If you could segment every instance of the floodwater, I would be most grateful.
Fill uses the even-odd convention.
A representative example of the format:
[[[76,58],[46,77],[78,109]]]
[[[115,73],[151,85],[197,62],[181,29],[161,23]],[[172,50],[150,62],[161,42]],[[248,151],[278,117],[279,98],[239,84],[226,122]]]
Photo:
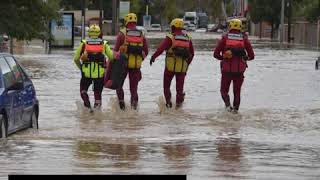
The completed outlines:
[[[80,73],[72,61],[73,51],[53,51],[51,55],[29,53],[17,56],[29,73],[35,85],[40,104],[39,130],[30,129],[13,134],[7,140],[0,140],[0,178],[7,179],[7,174],[187,174],[188,179],[309,179],[320,179],[320,73],[314,69],[314,62],[319,53],[311,50],[262,47],[255,46],[256,60],[249,62],[242,91],[242,100],[239,114],[234,115],[224,111],[219,89],[220,77],[219,62],[212,57],[211,47],[197,50],[185,83],[186,100],[182,110],[165,110],[162,95],[162,83],[164,64],[164,55],[160,56],[151,68],[149,64],[149,55],[142,68],[143,78],[139,85],[139,110],[122,112],[118,109],[115,91],[105,89],[103,92],[103,111],[91,114],[84,110],[80,100],[79,89]],[[125,82],[125,98],[128,106],[129,98],[128,80]],[[175,80],[171,88],[175,101]],[[91,101],[94,96],[90,90]]]

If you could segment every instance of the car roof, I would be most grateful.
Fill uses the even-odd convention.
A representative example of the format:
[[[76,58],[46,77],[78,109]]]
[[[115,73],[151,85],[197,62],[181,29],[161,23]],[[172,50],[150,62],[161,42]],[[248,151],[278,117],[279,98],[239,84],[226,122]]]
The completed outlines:
[[[0,53],[0,57],[2,57],[11,56],[12,58],[12,55],[8,53]]]
[[[13,56],[11,54],[7,53],[0,53],[0,56],[5,56],[3,55],[8,56]]]

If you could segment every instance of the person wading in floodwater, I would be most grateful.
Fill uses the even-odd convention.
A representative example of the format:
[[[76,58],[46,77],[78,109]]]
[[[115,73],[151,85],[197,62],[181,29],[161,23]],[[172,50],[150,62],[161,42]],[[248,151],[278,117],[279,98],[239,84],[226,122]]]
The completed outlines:
[[[183,32],[184,23],[182,19],[177,18],[171,21],[171,32],[167,34],[166,38],[162,41],[159,47],[156,51],[152,56],[150,61],[150,65],[152,65],[157,57],[166,50],[166,59],[165,57],[166,64],[164,72],[163,85],[163,89],[166,102],[166,108],[172,108],[170,85],[174,76],[176,79],[176,109],[181,107],[185,97],[184,87],[184,83],[185,77],[187,73],[188,67],[191,63],[193,59],[194,54],[194,50],[191,38],[189,35]]]
[[[244,80],[244,73],[247,67],[247,60],[254,60],[254,54],[253,49],[247,35],[244,33],[242,33],[242,24],[241,20],[237,19],[232,19],[229,23],[228,28],[229,32],[222,37],[214,51],[214,57],[220,61],[221,73],[222,74],[221,81],[221,85],[220,90],[223,101],[224,101],[226,110],[230,112],[237,113],[239,109],[240,103],[241,88]],[[233,83],[233,91],[234,97],[233,106],[230,105],[229,88],[232,81]]]

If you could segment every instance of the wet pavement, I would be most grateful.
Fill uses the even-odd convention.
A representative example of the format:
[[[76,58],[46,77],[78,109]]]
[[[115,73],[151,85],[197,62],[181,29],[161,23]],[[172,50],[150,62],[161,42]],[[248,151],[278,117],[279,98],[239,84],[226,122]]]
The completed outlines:
[[[0,178],[7,179],[7,174],[187,174],[189,179],[320,179],[320,173],[320,95],[320,72],[314,70],[314,63],[319,53],[311,50],[292,48],[272,48],[255,44],[256,59],[249,63],[242,91],[242,100],[239,114],[235,115],[224,111],[219,89],[220,79],[219,62],[212,57],[212,40],[207,40],[205,47],[196,49],[195,59],[190,67],[185,84],[186,100],[182,110],[165,110],[162,95],[162,82],[164,65],[164,55],[160,56],[151,68],[148,62],[149,58],[143,63],[142,72],[143,77],[139,85],[139,110],[122,112],[118,109],[115,91],[105,89],[103,93],[103,107],[101,112],[89,113],[82,107],[79,92],[80,73],[72,61],[73,51],[54,50],[51,55],[28,53],[17,56],[20,62],[25,66],[35,85],[40,104],[39,130],[30,129],[13,134],[7,140],[0,140]],[[125,100],[129,106],[128,80],[125,82]],[[173,81],[171,88],[175,101],[175,81]],[[91,101],[94,94],[90,91]]]

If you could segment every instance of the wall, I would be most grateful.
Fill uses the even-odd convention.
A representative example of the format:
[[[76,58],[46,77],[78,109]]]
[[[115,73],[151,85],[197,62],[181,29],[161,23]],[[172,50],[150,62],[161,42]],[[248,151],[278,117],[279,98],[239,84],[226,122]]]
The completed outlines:
[[[294,43],[299,44],[303,44],[314,47],[319,47],[320,34],[319,33],[319,25],[315,23],[311,23],[304,21],[298,21],[300,22],[296,22],[291,25],[291,37],[295,38],[291,41]],[[289,25],[285,24],[285,34],[284,39],[287,43],[288,38],[287,34],[288,30],[288,26]]]
[[[318,23],[312,23],[305,21],[299,21],[292,23],[291,28],[291,36],[293,39],[290,43],[301,44],[312,47],[318,47],[320,46],[319,41],[320,43],[320,19]],[[270,38],[271,27],[269,23],[263,22],[262,25],[262,38]],[[252,23],[251,26],[251,35],[259,37],[260,31],[260,23],[256,24]],[[288,24],[285,24],[284,31],[284,42],[288,42]],[[275,35],[274,36],[276,40],[278,36],[278,31],[275,31]]]

